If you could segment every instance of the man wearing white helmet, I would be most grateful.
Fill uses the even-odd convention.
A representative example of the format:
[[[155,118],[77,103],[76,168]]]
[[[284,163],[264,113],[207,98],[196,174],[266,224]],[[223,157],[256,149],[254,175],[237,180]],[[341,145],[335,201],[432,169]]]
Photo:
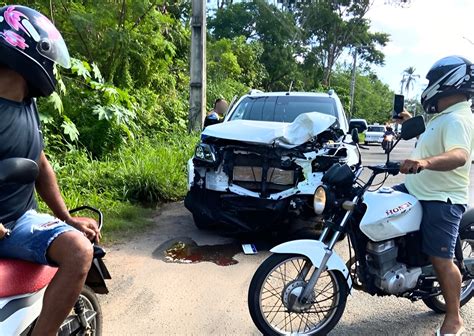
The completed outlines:
[[[460,295],[462,282],[460,270],[453,261],[456,244],[458,240],[460,220],[468,202],[471,159],[474,148],[474,121],[470,106],[470,100],[474,92],[474,68],[471,62],[461,56],[448,56],[436,62],[429,71],[426,77],[430,82],[422,94],[421,102],[426,113],[434,114],[426,127],[426,131],[420,137],[411,158],[402,163],[400,171],[407,174],[405,184],[397,188],[410,193],[419,199],[423,207],[423,217],[421,225],[423,252],[429,256],[437,275],[445,301],[444,307],[437,307],[446,312],[445,319],[437,334],[460,334],[465,331],[460,313],[461,299]],[[403,112],[399,115],[405,120],[411,117],[409,113]]]

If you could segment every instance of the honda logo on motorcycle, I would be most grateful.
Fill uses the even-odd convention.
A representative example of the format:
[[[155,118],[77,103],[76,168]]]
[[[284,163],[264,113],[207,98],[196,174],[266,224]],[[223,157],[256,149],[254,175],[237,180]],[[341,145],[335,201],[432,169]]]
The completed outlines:
[[[404,210],[405,210],[412,206],[413,205],[409,202],[407,202],[395,208],[388,210],[386,210],[386,215],[389,216],[400,213],[404,212]]]

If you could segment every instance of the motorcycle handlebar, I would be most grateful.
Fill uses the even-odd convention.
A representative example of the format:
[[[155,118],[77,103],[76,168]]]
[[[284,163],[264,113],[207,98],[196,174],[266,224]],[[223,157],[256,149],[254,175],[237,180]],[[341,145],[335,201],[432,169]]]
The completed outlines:
[[[387,173],[394,176],[400,173],[400,162],[388,162],[388,163],[384,165],[370,166],[366,167],[370,169],[376,174],[385,173]]]
[[[68,212],[71,214],[81,211],[86,210],[93,212],[98,215],[98,227],[100,231],[103,225],[103,215],[101,211],[95,208],[88,206],[84,205],[71,210]]]

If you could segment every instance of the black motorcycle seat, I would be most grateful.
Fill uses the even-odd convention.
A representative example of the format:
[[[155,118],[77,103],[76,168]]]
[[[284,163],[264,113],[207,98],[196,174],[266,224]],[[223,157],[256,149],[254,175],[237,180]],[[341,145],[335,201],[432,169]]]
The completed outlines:
[[[39,168],[35,161],[23,158],[8,158],[10,159],[0,160],[0,184],[8,183],[10,182],[20,184],[28,184],[34,182],[39,172]]]
[[[463,215],[460,224],[460,231],[461,231],[466,227],[471,224],[474,224],[474,208],[469,208]]]

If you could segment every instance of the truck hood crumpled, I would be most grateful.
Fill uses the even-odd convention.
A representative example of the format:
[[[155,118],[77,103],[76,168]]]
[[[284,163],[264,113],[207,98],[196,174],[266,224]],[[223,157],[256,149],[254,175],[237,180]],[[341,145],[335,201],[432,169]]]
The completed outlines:
[[[299,115],[292,123],[244,120],[229,121],[207,127],[202,134],[203,137],[211,137],[223,139],[240,141],[249,143],[270,145],[274,144],[281,147],[290,148],[298,146],[306,142],[326,130],[336,122],[336,118],[319,112],[312,112]]]

